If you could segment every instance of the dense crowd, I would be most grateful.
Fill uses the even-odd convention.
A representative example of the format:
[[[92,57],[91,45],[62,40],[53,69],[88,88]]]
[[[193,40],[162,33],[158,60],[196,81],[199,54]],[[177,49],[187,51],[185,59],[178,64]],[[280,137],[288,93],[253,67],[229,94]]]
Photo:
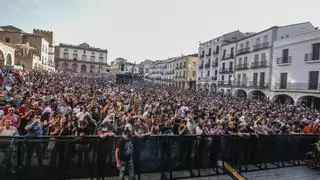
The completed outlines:
[[[204,135],[220,135],[229,134],[241,136],[250,135],[291,134],[304,133],[318,134],[320,125],[320,114],[318,110],[313,110],[307,107],[287,104],[277,104],[264,100],[250,100],[216,93],[198,92],[151,84],[135,82],[131,85],[117,85],[112,82],[112,77],[65,73],[15,72],[7,72],[1,71],[0,78],[2,85],[2,91],[0,95],[0,135],[5,136],[76,136],[97,135],[102,138],[108,136],[119,135],[125,127],[130,130],[133,135],[140,137],[152,135],[185,135],[189,134]]]

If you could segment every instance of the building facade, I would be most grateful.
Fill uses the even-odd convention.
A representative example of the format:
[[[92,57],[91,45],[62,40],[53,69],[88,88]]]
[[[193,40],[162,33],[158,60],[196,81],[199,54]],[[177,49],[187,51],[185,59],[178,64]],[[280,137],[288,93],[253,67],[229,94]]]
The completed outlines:
[[[280,39],[274,42],[273,51],[272,79],[270,97],[272,101],[283,103],[305,104],[312,107],[320,108],[320,83],[319,79],[320,63],[320,30],[315,30],[310,32],[299,35],[293,36],[290,38],[286,38]]]
[[[234,31],[213,39],[199,44],[198,55],[197,68],[197,90],[203,91],[214,92],[218,92],[218,84],[225,85],[224,81],[228,81],[229,75],[233,73],[231,73],[226,71],[229,65],[228,63],[223,70],[220,65],[227,63],[225,62],[221,62],[221,58],[226,58],[224,60],[232,61],[232,59],[226,57],[227,54],[225,54],[225,57],[222,56],[222,47],[235,42],[247,36],[248,34],[243,33],[239,31]],[[219,68],[223,75],[220,76]],[[227,49],[226,47],[224,52],[227,53]],[[221,79],[226,78],[227,79]]]
[[[15,49],[8,45],[2,42],[0,42],[0,67],[4,67],[6,65],[14,65],[15,59]]]
[[[90,45],[86,43],[83,43],[79,45],[72,45],[60,43],[59,46],[55,46],[55,61],[57,65],[57,70],[62,71],[68,71],[80,73],[92,73],[103,74],[107,73],[107,62],[108,50],[98,48],[90,47]]]
[[[54,64],[50,64],[52,66],[49,66],[49,42],[45,39],[42,35],[38,34],[27,33],[16,27],[12,26],[0,26],[0,40],[16,49],[15,58],[16,56],[14,66],[20,66],[26,69],[33,69],[36,67],[40,70],[50,71],[54,71]]]
[[[56,66],[54,55],[55,55],[54,50],[55,52],[55,46],[54,35],[52,31],[41,30],[39,29],[34,29],[33,32],[33,34],[41,36],[45,39],[48,43],[48,49],[44,49],[47,47],[46,45],[42,45],[45,46],[41,48],[46,51],[44,52],[48,54],[48,58],[46,60],[44,64],[44,69],[50,71],[55,71],[55,64]]]
[[[236,42],[237,51],[235,65],[235,69],[234,80],[231,87],[233,87],[231,90],[232,94],[242,97],[255,98],[270,98],[270,91],[272,78],[273,56],[273,45],[277,38],[282,39],[288,39],[294,36],[308,32],[313,31],[315,27],[310,23],[302,23],[285,26],[275,26],[249,36],[241,40]]]
[[[175,59],[176,66],[175,67],[176,70],[175,75],[176,73],[175,80],[175,86],[182,89],[190,89],[195,90],[196,88],[196,68],[197,54],[193,54],[191,55],[185,56]]]

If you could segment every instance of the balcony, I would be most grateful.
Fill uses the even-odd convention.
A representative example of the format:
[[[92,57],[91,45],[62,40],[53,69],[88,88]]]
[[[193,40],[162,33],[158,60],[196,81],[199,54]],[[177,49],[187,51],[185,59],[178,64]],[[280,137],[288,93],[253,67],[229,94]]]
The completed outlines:
[[[270,43],[268,42],[264,42],[259,44],[254,45],[253,50],[254,51],[256,51],[268,48],[270,47]]]
[[[245,82],[235,82],[233,86],[233,87],[240,88],[247,88],[247,83]]]
[[[268,67],[267,62],[266,60],[262,61],[254,62],[251,64],[251,68],[255,69],[256,68],[261,68]]]
[[[201,54],[200,56],[200,60],[202,58],[204,58],[204,54]]]
[[[206,57],[211,57],[211,53],[207,54],[206,53]]]
[[[205,66],[205,68],[210,68],[210,63],[206,63]]]
[[[301,91],[320,91],[320,83],[306,83],[297,82],[293,83],[275,83],[275,87],[274,88],[278,90],[284,90]]]
[[[222,59],[222,60],[226,60],[234,58],[234,54],[227,54],[223,56]]]
[[[316,55],[315,53],[307,53],[309,54],[305,54],[305,62],[308,63],[320,62],[320,54]]]
[[[231,81],[219,81],[218,84],[220,87],[231,87],[232,85]]]
[[[219,51],[213,51],[212,55],[218,55],[219,53]]]
[[[218,67],[218,61],[214,61],[212,64],[212,67]]]
[[[277,64],[280,65],[287,65],[291,64],[291,56],[286,56],[288,57],[281,57],[277,58]]]
[[[233,69],[226,68],[224,69],[220,69],[219,72],[221,74],[226,74],[233,73]]]
[[[250,80],[249,85],[248,87],[254,89],[266,89],[270,86],[268,84],[264,82],[259,82],[251,81]]]
[[[238,54],[236,55],[246,54],[244,53],[249,53],[250,51],[249,47],[246,47],[238,50]]]
[[[235,65],[235,70],[244,70],[248,69],[248,65],[246,62],[245,64],[241,64]]]
[[[215,76],[217,75],[213,76],[212,75],[211,80],[216,81],[217,80],[217,76]]]
[[[199,67],[199,69],[203,69],[203,65],[202,63]]]
[[[209,81],[209,77],[198,77],[198,80],[201,81]]]

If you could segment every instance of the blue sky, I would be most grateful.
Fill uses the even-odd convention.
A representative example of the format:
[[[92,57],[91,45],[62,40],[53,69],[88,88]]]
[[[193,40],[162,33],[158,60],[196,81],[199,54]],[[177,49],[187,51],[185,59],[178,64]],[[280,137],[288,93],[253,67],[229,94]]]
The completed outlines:
[[[314,0],[202,0],[0,0],[0,10],[1,14],[0,25],[14,25],[29,33],[34,28],[54,31],[57,42],[76,44],[86,42],[95,47],[109,49],[109,62],[118,57],[124,57],[133,62],[139,62],[145,59],[162,59],[183,54],[196,53],[199,41],[205,41],[231,31],[238,30],[245,32],[257,32],[275,25],[283,25],[308,21],[312,22],[316,26],[320,26],[320,0]]]

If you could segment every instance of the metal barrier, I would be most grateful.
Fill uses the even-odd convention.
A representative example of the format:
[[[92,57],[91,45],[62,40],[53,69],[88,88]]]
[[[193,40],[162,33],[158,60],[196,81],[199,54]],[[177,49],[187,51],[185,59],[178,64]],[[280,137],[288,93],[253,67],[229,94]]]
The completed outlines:
[[[317,136],[307,135],[272,135],[270,136],[252,136],[248,137],[228,136],[153,136],[142,139],[133,138],[134,148],[134,166],[136,175],[136,179],[147,179],[142,176],[146,173],[152,173],[160,179],[179,179],[191,177],[210,176],[224,174],[223,162],[227,162],[234,167],[240,172],[301,165],[306,152],[310,151],[310,144],[316,142]],[[114,149],[119,137],[113,137],[102,139],[94,137],[0,137],[0,177],[6,179],[60,179],[91,178],[102,179],[105,177],[118,176],[118,171],[115,166]]]

